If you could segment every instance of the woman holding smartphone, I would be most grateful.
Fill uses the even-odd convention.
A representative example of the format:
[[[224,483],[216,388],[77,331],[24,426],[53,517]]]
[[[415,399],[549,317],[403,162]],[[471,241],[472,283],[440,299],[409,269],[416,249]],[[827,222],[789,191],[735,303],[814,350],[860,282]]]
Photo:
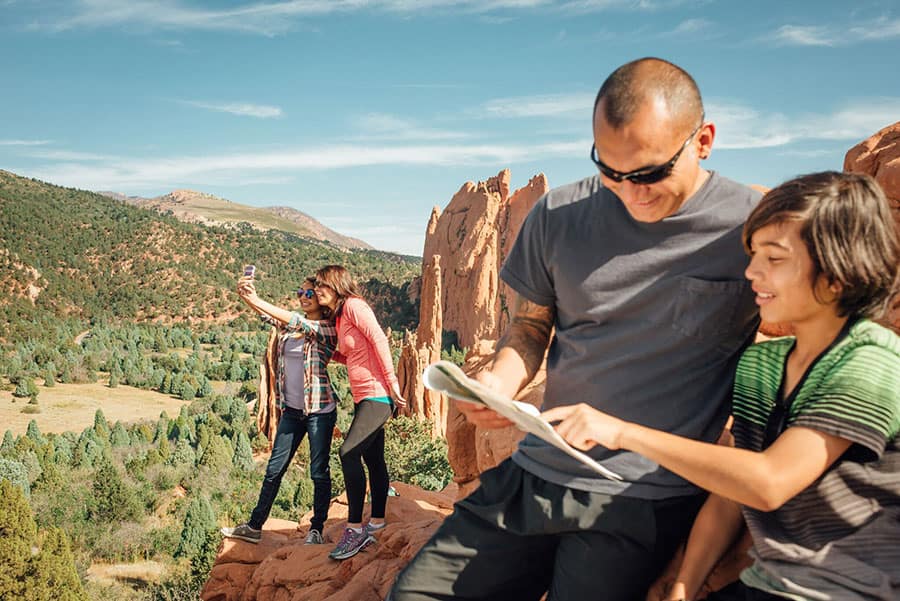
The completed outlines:
[[[285,327],[297,314],[263,302],[252,303],[242,291],[252,289],[253,269],[246,269],[239,283],[239,294],[264,320],[279,328],[273,363],[275,367],[275,398],[281,414],[258,501],[248,522],[235,527],[221,529],[225,536],[255,543],[261,539],[261,529],[269,514],[284,475],[305,435],[309,436],[311,478],[314,484],[313,516],[305,544],[324,544],[322,533],[331,498],[331,483],[329,459],[338,398],[330,382],[326,367],[336,349],[337,335],[333,321],[326,319],[328,310],[319,303],[314,291],[315,279],[307,278],[297,292],[301,308],[309,321],[317,326],[302,333]]]
[[[316,272],[315,292],[319,305],[331,311],[335,322],[340,353],[346,362],[350,386],[355,406],[354,417],[340,450],[340,455],[348,499],[348,522],[341,540],[328,556],[341,560],[351,557],[375,541],[373,534],[385,526],[384,516],[390,483],[384,456],[384,426],[396,406],[405,406],[406,402],[401,395],[394,369],[388,341],[371,308],[361,296],[357,284],[343,266],[329,264]],[[308,332],[321,330],[320,323],[291,314],[286,327]],[[272,307],[257,297],[250,281],[242,280],[248,303],[268,313]],[[364,460],[369,473],[371,494],[371,518],[364,526],[362,518],[366,487]]]

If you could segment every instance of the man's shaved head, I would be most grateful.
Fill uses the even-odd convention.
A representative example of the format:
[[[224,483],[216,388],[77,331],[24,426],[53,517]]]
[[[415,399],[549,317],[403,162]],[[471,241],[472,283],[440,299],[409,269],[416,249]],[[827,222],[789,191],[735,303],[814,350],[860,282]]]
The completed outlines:
[[[640,108],[650,101],[662,101],[668,109],[669,113],[675,122],[689,128],[695,127],[703,114],[703,104],[697,84],[687,72],[675,65],[662,59],[650,57],[630,62],[616,69],[605,81],[599,91],[594,104],[594,114],[596,119],[598,106],[602,105],[602,116],[612,129],[618,129],[630,123]]]

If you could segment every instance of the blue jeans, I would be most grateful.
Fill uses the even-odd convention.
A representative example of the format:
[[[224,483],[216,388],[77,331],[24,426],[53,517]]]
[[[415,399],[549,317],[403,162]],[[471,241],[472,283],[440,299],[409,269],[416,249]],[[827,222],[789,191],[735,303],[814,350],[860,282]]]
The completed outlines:
[[[268,517],[277,494],[282,480],[298,447],[307,433],[309,437],[311,478],[314,485],[314,514],[310,528],[321,531],[325,522],[331,498],[331,481],[329,459],[332,437],[337,415],[336,411],[306,415],[297,410],[285,409],[280,420],[257,503],[248,522],[253,529],[260,529]]]

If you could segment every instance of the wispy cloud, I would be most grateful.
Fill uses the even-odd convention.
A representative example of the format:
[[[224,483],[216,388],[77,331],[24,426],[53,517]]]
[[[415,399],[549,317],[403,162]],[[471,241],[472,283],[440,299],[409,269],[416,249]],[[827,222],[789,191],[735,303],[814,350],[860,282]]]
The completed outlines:
[[[62,161],[76,161],[83,162],[116,160],[115,156],[83,152],[60,150],[41,150],[37,151],[32,151],[25,153],[25,155],[34,158]]]
[[[443,130],[424,126],[412,120],[384,113],[369,113],[356,119],[354,123],[355,129],[360,132],[360,137],[364,139],[397,140],[414,140],[427,141],[461,139],[468,138],[469,134],[459,131]]]
[[[298,20],[313,18],[335,13],[350,13],[364,11],[399,14],[404,16],[439,12],[476,14],[498,23],[505,23],[512,17],[510,13],[539,10],[568,13],[588,13],[609,10],[653,10],[682,4],[688,0],[576,0],[568,1],[546,0],[285,0],[250,2],[222,8],[206,8],[189,5],[185,0],[76,0],[67,9],[51,14],[40,14],[27,25],[28,29],[58,32],[71,30],[128,27],[146,31],[163,30],[214,30],[240,32],[273,36],[285,33],[295,28]]]
[[[500,166],[539,161],[557,157],[579,157],[591,141],[586,140],[516,145],[464,144],[350,145],[314,147],[264,153],[242,154],[224,154],[216,156],[188,156],[161,158],[121,158],[105,161],[63,161],[16,170],[50,182],[90,189],[113,189],[133,192],[186,186],[241,185],[253,179],[285,176],[303,170],[324,170],[364,166],[397,165],[464,166],[489,164]]]
[[[491,100],[483,104],[479,111],[484,116],[506,118],[541,117],[556,117],[568,114],[575,116],[589,115],[594,101],[594,94],[580,93],[582,94],[554,94],[501,98]]]
[[[666,34],[669,35],[676,36],[681,35],[695,34],[707,31],[714,25],[713,22],[702,18],[695,18],[693,19],[688,19],[681,22],[673,29]]]
[[[900,20],[882,17],[866,22],[861,22],[840,27],[821,25],[807,25],[787,24],[780,27],[770,36],[765,36],[762,40],[774,42],[779,45],[800,46],[826,46],[830,47],[851,45],[864,42],[900,38]]]
[[[279,118],[283,116],[283,111],[280,107],[274,106],[253,104],[249,103],[231,102],[220,103],[186,100],[180,100],[179,102],[183,104],[212,111],[221,112],[242,116],[248,116],[258,118]]]
[[[50,144],[53,142],[49,140],[33,140],[11,139],[0,139],[0,146],[40,146]]]
[[[717,137],[715,147],[719,149],[746,149],[784,146],[800,140],[816,140],[829,141],[862,139],[900,119],[900,98],[870,98],[856,101],[830,113],[809,113],[791,116],[780,113],[763,113],[745,104],[715,101],[707,102],[707,117],[717,124]]]
[[[628,10],[651,11],[670,9],[686,4],[697,5],[707,4],[710,0],[572,0],[562,3],[562,9],[569,12],[582,13],[610,10]]]
[[[833,34],[826,27],[820,26],[811,26],[785,25],[778,28],[771,38],[774,42],[786,45],[815,46],[832,46],[836,44],[836,39]]]
[[[56,31],[79,29],[94,29],[129,26],[150,30],[220,30],[251,33],[274,36],[294,29],[296,19],[315,17],[335,13],[345,13],[366,10],[410,14],[443,9],[466,10],[475,14],[507,9],[527,9],[547,4],[549,0],[289,0],[246,3],[222,9],[192,7],[182,0],[77,0],[68,12],[40,17],[28,25],[30,29]]]

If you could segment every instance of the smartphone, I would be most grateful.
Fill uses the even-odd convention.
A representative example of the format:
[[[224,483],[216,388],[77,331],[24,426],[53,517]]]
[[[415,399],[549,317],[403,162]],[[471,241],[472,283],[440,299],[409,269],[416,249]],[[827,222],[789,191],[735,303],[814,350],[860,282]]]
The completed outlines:
[[[255,276],[255,269],[256,271],[255,265],[246,265],[244,268],[243,275],[246,277],[254,278]]]

